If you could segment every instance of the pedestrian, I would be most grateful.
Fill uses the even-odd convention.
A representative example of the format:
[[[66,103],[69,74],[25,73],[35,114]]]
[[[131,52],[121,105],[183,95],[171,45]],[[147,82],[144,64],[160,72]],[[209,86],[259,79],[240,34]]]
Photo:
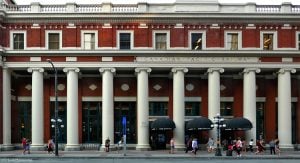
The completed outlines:
[[[263,145],[263,140],[257,140],[256,144],[257,148],[257,151],[254,153],[257,154],[262,153],[265,149]]]
[[[209,153],[213,151],[214,143],[214,142],[213,138],[209,138],[207,145],[208,151]]]
[[[110,145],[110,141],[109,136],[105,141],[105,152],[109,152]]]
[[[54,144],[52,139],[49,139],[48,141],[47,148],[48,154],[53,153],[55,152],[53,152],[54,146]]]
[[[241,157],[241,153],[243,146],[242,142],[240,137],[238,137],[235,145],[236,147],[237,157]]]
[[[275,155],[276,154],[275,151],[275,142],[273,138],[269,143],[270,148],[270,152],[271,156],[273,153]]]
[[[31,140],[30,139],[26,139],[26,144],[25,151],[28,151],[28,154],[30,154],[30,148]]]
[[[254,142],[252,138],[249,142],[249,149],[252,153],[253,152],[253,148]]]
[[[121,149],[122,149],[124,141],[122,136],[121,138],[118,142],[118,146],[117,150],[118,148],[118,154]]]
[[[175,147],[175,143],[174,138],[171,138],[170,143],[170,154],[174,154]]]
[[[192,154],[193,152],[196,156],[196,153],[198,149],[198,143],[196,138],[195,137],[192,141]]]
[[[24,136],[22,139],[23,153],[24,155],[26,151],[26,138]]]
[[[279,140],[278,137],[275,141],[275,150],[276,154],[280,155],[280,151],[281,153],[279,146]]]
[[[186,143],[186,148],[185,153],[188,153],[189,150],[192,150],[192,139],[193,141],[192,137],[188,139]]]

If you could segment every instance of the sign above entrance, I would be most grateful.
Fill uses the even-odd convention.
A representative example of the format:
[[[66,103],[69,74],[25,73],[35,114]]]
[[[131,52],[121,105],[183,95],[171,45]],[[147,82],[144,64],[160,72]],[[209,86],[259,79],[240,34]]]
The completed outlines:
[[[209,62],[214,63],[218,62],[223,63],[233,63],[231,62],[239,63],[243,62],[244,63],[255,63],[259,62],[259,58],[257,57],[136,57],[136,62],[152,62],[171,63],[207,63]]]

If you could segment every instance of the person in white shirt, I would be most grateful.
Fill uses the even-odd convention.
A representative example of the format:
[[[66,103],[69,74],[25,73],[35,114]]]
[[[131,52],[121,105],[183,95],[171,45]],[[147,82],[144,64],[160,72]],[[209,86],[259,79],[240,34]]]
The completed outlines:
[[[198,143],[196,138],[195,137],[192,141],[192,150],[193,148],[192,152],[196,155],[196,153],[198,149]]]
[[[252,153],[253,151],[253,146],[254,142],[252,138],[249,142],[249,149]]]

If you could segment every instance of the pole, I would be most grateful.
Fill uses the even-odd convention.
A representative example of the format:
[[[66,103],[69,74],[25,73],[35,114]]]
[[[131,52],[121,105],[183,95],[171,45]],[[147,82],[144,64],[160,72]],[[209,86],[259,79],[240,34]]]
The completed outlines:
[[[55,73],[55,119],[54,117],[55,121],[55,156],[58,156],[58,139],[57,141],[58,135],[57,136],[58,132],[58,104],[57,89],[57,70],[56,68],[50,59],[47,59],[47,60],[51,65]]]
[[[220,127],[221,123],[221,118],[218,114],[216,117],[217,122],[216,120],[217,126],[217,147],[216,151],[215,156],[222,156],[221,150],[220,147],[220,129],[221,125]]]

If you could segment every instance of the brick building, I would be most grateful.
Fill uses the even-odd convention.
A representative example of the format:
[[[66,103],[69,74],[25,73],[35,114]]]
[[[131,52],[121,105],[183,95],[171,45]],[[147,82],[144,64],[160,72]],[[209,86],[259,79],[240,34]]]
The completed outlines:
[[[299,75],[300,63],[300,7],[289,3],[261,6],[254,3],[238,4],[221,4],[216,0],[178,0],[174,3],[150,4],[145,2],[125,5],[107,3],[83,5],[68,3],[64,5],[42,5],[38,3],[27,5],[20,5],[8,0],[2,0],[0,10],[0,86],[0,117],[0,143],[3,149],[8,150],[20,144],[21,137],[32,138],[32,149],[41,149],[54,132],[51,121],[54,116],[55,100],[54,71],[48,59],[52,61],[58,72],[58,113],[61,120],[59,130],[59,141],[68,150],[78,150],[82,147],[103,144],[108,136],[114,144],[118,141],[122,134],[122,117],[127,116],[127,142],[129,147],[140,149],[150,149],[150,135],[154,134],[148,124],[160,117],[169,117],[177,125],[174,130],[159,134],[166,143],[174,135],[177,148],[184,148],[185,138],[191,134],[185,127],[185,123],[191,119],[202,116],[211,119],[218,113],[226,119],[241,117],[247,118],[252,122],[253,128],[247,131],[222,131],[222,140],[231,136],[240,136],[248,140],[252,138],[268,140],[279,137],[282,148],[291,148],[300,141],[300,80]],[[203,144],[209,135],[215,136],[216,130],[194,132]]]

